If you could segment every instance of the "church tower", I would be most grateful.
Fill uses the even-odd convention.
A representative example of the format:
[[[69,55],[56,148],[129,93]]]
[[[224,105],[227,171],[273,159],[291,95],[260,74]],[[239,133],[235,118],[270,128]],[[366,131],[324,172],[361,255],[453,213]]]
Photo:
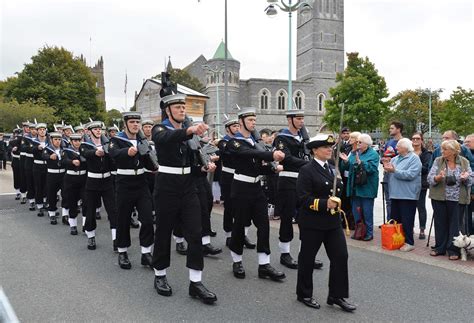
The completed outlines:
[[[205,111],[204,120],[211,128],[219,127],[219,132],[222,136],[224,133],[224,129],[222,125],[225,121],[224,115],[226,110],[225,103],[225,84],[224,73],[225,51],[225,43],[221,41],[213,57],[207,61],[208,70],[204,69],[203,71],[206,75],[205,82],[206,87],[205,92],[209,97]],[[234,59],[228,49],[227,54],[228,78],[228,104],[227,111],[235,111],[235,107],[239,100],[239,85],[240,79],[239,75],[240,69],[240,62]]]
[[[89,67],[92,73],[96,78],[96,86],[99,90],[99,94],[97,96],[98,100],[103,103],[104,110],[106,108],[105,93],[104,71],[104,63],[102,55],[97,62],[93,67]]]
[[[298,13],[297,32],[297,74],[296,76],[298,81],[312,81],[315,86],[316,96],[326,98],[329,96],[328,89],[335,86],[336,73],[340,73],[344,71],[345,52],[344,51],[344,0],[316,0],[313,5],[312,12],[306,17]]]

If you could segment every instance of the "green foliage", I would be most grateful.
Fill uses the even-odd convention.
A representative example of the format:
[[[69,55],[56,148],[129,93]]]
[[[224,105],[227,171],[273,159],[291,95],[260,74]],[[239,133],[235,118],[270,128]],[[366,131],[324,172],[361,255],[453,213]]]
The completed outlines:
[[[334,131],[339,131],[340,118],[342,105],[344,103],[344,111],[343,125],[348,127],[352,130],[372,130],[380,126],[389,110],[390,101],[386,100],[389,95],[386,83],[383,77],[379,76],[374,64],[370,62],[368,58],[359,58],[357,53],[348,53],[348,62],[344,73],[339,73],[336,77],[337,86],[329,90],[331,99],[325,101],[326,111],[324,121],[327,122],[328,128]]]
[[[38,51],[37,55],[33,56],[31,63],[26,64],[16,79],[8,80],[5,90],[5,97],[10,100],[15,100],[21,103],[29,101],[36,102],[42,100],[49,106],[53,108],[57,117],[68,123],[76,124],[91,117],[95,120],[105,116],[104,108],[97,98],[98,91],[95,78],[89,69],[80,58],[74,58],[72,53],[63,48],[45,46]]]
[[[180,69],[176,68],[170,68],[168,72],[170,73],[170,80],[174,83],[186,86],[187,87],[200,92],[204,88],[204,84],[203,86],[198,79],[192,76],[185,70]],[[161,79],[161,74],[159,74],[155,76],[152,78],[156,78]]]
[[[17,125],[21,126],[21,122],[28,120],[32,121],[36,118],[38,122],[44,122],[51,125],[59,120],[55,113],[54,109],[46,105],[44,101],[40,100],[34,103],[30,101],[19,103],[15,100],[5,102],[0,102],[0,130],[11,132]]]
[[[425,91],[421,89],[412,90],[407,89],[394,96],[391,100],[393,103],[393,108],[385,119],[385,125],[384,129],[388,129],[390,122],[397,121],[404,123],[404,135],[409,136],[416,131],[421,130],[422,133],[429,132],[429,94]],[[431,102],[432,130],[441,122],[441,117],[440,112],[442,111],[444,103],[439,98],[439,92],[431,92]]]
[[[441,131],[454,130],[461,135],[466,135],[474,133],[474,91],[471,89],[464,89],[461,87],[457,87],[457,90],[454,90],[441,113],[441,122],[439,126]]]
[[[113,124],[117,124],[118,125],[120,121],[115,121],[118,119],[122,120],[122,114],[119,110],[115,109],[110,109],[112,110],[108,110],[106,115],[105,122],[106,126],[113,126]]]

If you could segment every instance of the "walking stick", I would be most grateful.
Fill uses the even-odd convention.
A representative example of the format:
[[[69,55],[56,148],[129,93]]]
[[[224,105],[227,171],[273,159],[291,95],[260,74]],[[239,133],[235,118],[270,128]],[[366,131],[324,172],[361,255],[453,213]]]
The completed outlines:
[[[430,239],[430,237],[434,221],[434,216],[433,214],[432,218],[429,231],[428,236],[426,247],[429,247]]]
[[[386,221],[386,212],[385,195],[385,185],[384,187],[385,182],[382,181],[381,183],[382,185],[382,192],[383,208],[383,222],[385,225]]]

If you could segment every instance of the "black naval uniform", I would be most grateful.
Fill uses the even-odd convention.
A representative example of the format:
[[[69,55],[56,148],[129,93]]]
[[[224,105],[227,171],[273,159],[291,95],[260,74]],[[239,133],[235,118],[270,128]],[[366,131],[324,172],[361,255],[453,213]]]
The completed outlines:
[[[251,219],[257,228],[257,252],[270,255],[269,236],[269,222],[267,214],[267,204],[265,195],[260,182],[261,175],[266,174],[271,174],[273,170],[268,166],[262,166],[262,161],[273,162],[273,152],[257,149],[255,141],[252,137],[246,138],[239,133],[227,143],[227,148],[235,162],[235,171],[231,188],[232,208],[234,212],[234,223],[229,247],[231,251],[238,255],[242,255],[245,235],[244,228]]]
[[[170,266],[170,240],[173,229],[179,221],[183,225],[184,236],[188,243],[187,259],[186,266],[191,269],[202,271],[204,266],[203,259],[203,252],[201,244],[201,236],[202,232],[201,225],[200,207],[195,180],[191,173],[193,154],[185,142],[193,137],[186,134],[187,128],[175,129],[167,119],[163,123],[153,127],[153,139],[157,151],[158,161],[160,165],[159,170],[156,176],[154,197],[155,203],[159,211],[157,215],[157,225],[155,233],[155,245],[153,255],[153,267],[158,270],[164,270]]]
[[[87,170],[87,177],[85,191],[86,215],[85,230],[89,239],[88,244],[88,249],[95,250],[95,230],[97,226],[96,219],[96,208],[102,198],[108,217],[110,224],[110,228],[112,231],[112,239],[115,240],[115,233],[117,218],[117,213],[115,197],[111,175],[111,160],[109,155],[105,153],[103,157],[96,156],[96,151],[108,143],[101,139],[101,145],[97,146],[91,141],[82,142],[80,150],[82,155],[86,158]]]
[[[26,150],[28,141],[24,138],[30,136],[29,133],[24,133],[20,138],[20,143],[19,147],[20,157],[19,167],[20,173],[20,186],[21,200],[21,204],[26,204],[27,183],[27,179],[25,171],[25,165],[27,157],[26,156]]]
[[[24,165],[24,173],[26,181],[26,187],[27,191],[26,196],[30,204],[30,210],[34,211],[35,187],[33,173],[33,166],[34,162],[33,149],[34,146],[33,142],[34,138],[30,136],[26,136],[24,139],[25,164]]]
[[[48,140],[46,136],[43,144],[39,141],[35,140],[33,150],[34,159],[33,164],[33,172],[35,187],[35,202],[39,212],[37,216],[43,216],[44,207],[43,206],[46,201],[46,195],[47,162],[43,158],[43,151],[45,148]]]
[[[16,194],[16,199],[20,199],[20,184],[21,180],[20,173],[20,152],[21,136],[17,135],[14,139],[9,142],[9,146],[11,146],[11,152],[12,160],[11,164],[13,173],[13,184],[15,191],[16,189],[17,196]]]
[[[81,162],[81,154],[80,149],[76,150],[71,144],[71,148],[64,148],[62,154],[63,164],[65,165],[66,173],[64,177],[63,189],[64,195],[68,200],[66,203],[69,207],[69,217],[68,221],[71,228],[71,234],[76,236],[77,232],[78,201],[82,199],[82,213],[84,218],[86,212],[85,207],[86,203],[85,192],[85,188],[87,177],[87,166],[84,156]],[[77,159],[80,163],[80,166],[75,166],[72,162]]]
[[[152,167],[146,159],[138,153],[132,157],[127,154],[130,147],[136,146],[140,139],[133,141],[127,138],[125,132],[121,132],[110,139],[109,152],[117,167],[116,184],[117,207],[118,211],[117,218],[117,246],[119,252],[127,252],[127,248],[131,246],[130,232],[131,214],[135,206],[138,212],[138,218],[141,224],[139,236],[142,255],[149,254],[151,259],[151,249],[154,239],[154,230],[152,216],[152,197],[147,184],[146,179],[145,168],[150,169]],[[148,260],[142,256],[142,265],[151,265]],[[131,265],[128,261],[126,266],[120,264],[121,268],[130,269]]]
[[[226,134],[223,139],[219,141],[218,145],[219,151],[219,155],[221,159],[222,165],[222,169],[220,181],[221,192],[224,200],[223,228],[226,234],[226,238],[230,238],[232,230],[233,224],[232,202],[231,195],[231,186],[235,170],[234,160],[231,155],[227,149],[228,142],[232,138]]]
[[[46,179],[47,187],[47,195],[48,211],[51,223],[52,224],[56,224],[57,206],[57,194],[59,190],[62,190],[62,187],[65,170],[62,161],[62,149],[61,147],[57,149],[54,146],[50,145],[43,149],[43,159],[47,161],[47,181]],[[56,154],[57,158],[55,160],[51,159],[52,154]]]
[[[332,189],[335,171],[329,165],[330,169],[326,169],[314,159],[300,169],[296,189],[300,207],[299,209],[298,222],[300,233],[301,247],[298,259],[298,272],[296,293],[299,298],[304,299],[312,298],[313,292],[312,274],[314,266],[315,256],[323,243],[330,262],[329,283],[329,296],[335,298],[347,298],[349,293],[348,278],[348,255],[345,237],[341,225],[341,219],[339,214],[332,215],[327,207],[328,198],[333,195]],[[343,189],[342,181],[338,178],[337,187],[337,197],[341,196]]]

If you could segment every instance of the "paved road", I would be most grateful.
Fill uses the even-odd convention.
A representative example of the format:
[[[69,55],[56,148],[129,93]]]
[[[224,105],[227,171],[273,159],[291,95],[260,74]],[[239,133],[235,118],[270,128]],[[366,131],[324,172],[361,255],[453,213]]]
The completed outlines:
[[[246,249],[244,258],[248,278],[238,281],[231,274],[231,261],[227,250],[217,258],[206,258],[205,264],[204,281],[220,298],[215,306],[207,306],[187,296],[188,274],[183,256],[172,253],[172,266],[168,274],[175,295],[168,298],[157,295],[152,286],[153,280],[152,270],[139,266],[138,231],[134,230],[130,255],[133,266],[132,270],[124,271],[117,266],[117,255],[112,252],[107,222],[100,219],[97,239],[98,249],[94,251],[87,250],[85,235],[70,236],[68,228],[60,224],[51,227],[47,218],[38,218],[35,212],[29,212],[25,206],[21,206],[10,196],[0,196],[0,282],[20,320],[24,322],[79,322],[83,321],[98,322],[207,321],[313,321],[317,320],[334,321],[416,321],[420,322],[435,321],[473,321],[472,293],[474,286],[473,276],[356,248],[350,248],[350,272],[351,300],[359,306],[357,312],[352,314],[345,313],[338,309],[324,305],[317,312],[295,301],[296,272],[285,269],[287,276],[286,282],[280,283],[257,279],[256,253]],[[322,304],[327,293],[328,268],[314,273],[316,295]],[[213,217],[213,228],[220,228],[221,220],[220,214]],[[273,247],[277,242],[277,232],[272,228],[271,237]],[[213,242],[222,247],[224,240],[221,234]],[[271,262],[281,269],[275,252]],[[328,262],[323,250],[320,256],[327,266]],[[253,238],[256,231],[250,231]]]

